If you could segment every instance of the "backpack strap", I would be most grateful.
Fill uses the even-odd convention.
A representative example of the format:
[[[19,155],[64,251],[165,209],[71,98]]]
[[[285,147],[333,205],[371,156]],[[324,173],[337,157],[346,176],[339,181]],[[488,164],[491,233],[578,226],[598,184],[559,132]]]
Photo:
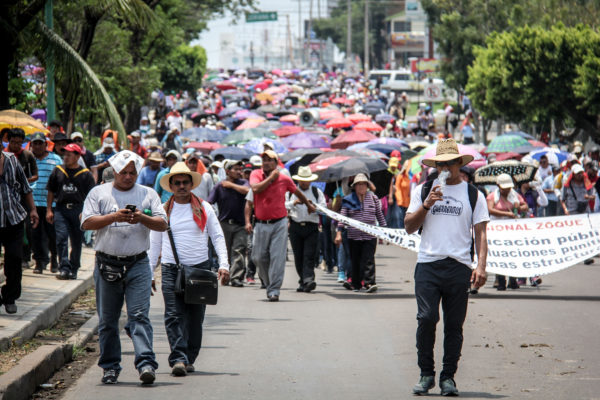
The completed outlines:
[[[317,203],[319,198],[318,193],[318,188],[314,186],[311,186],[312,191],[314,198],[315,196],[315,201],[317,201]]]
[[[469,201],[471,208],[472,212],[471,221],[472,237],[471,248],[470,253],[472,262],[474,260],[475,250],[475,243],[473,223],[473,217],[478,196],[479,190],[475,186],[468,182],[468,193]]]
[[[83,169],[77,172],[73,177],[74,178],[81,174],[82,174],[89,171],[87,168],[83,168]]]
[[[434,180],[429,180],[424,183],[421,190],[421,198],[423,205],[427,198],[432,188]],[[421,234],[423,229],[423,226],[421,226],[418,231],[419,234]]]
[[[66,171],[61,165],[57,165],[56,168],[62,172],[62,173],[68,177],[69,177],[68,173]]]

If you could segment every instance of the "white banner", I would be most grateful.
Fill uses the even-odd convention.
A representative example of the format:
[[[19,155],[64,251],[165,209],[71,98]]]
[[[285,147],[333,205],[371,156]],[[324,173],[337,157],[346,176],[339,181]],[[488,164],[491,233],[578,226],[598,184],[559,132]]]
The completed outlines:
[[[552,273],[575,265],[600,253],[600,214],[578,214],[580,215],[540,218],[497,220],[491,221],[487,226],[488,253],[486,271],[514,277],[530,277]],[[325,208],[317,206],[319,212],[331,218],[401,247],[418,252],[420,244],[420,234],[408,234],[402,229],[393,229],[369,225],[341,215]]]

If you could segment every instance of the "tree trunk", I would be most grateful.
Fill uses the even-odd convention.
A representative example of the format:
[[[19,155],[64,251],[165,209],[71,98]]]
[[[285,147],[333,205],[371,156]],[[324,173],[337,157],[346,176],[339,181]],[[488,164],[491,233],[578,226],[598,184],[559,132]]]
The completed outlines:
[[[16,47],[11,44],[8,40],[0,40],[0,54],[2,54],[2,60],[0,63],[0,110],[9,109],[10,107],[8,87],[9,77],[9,73],[10,65],[15,61],[16,51]]]

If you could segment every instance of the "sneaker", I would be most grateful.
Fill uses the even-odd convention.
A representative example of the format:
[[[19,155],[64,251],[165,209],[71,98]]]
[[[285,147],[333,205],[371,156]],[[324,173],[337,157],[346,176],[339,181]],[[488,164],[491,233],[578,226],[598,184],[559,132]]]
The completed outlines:
[[[195,368],[193,364],[189,364],[185,366],[186,370],[187,373],[191,373],[195,372]]]
[[[247,284],[252,285],[256,284],[255,283],[255,282],[254,278],[248,277],[246,280]]]
[[[312,281],[307,284],[306,284],[304,288],[304,292],[308,293],[315,289],[317,285],[316,282]]]
[[[584,262],[585,265],[590,265],[594,263],[594,259],[590,258],[591,259],[586,259]]]
[[[176,362],[172,369],[172,375],[177,376],[184,376],[187,374],[187,370],[185,364],[182,362]]]
[[[350,282],[348,281],[344,281],[343,283],[343,287],[347,289],[348,290],[352,290],[353,288]]]
[[[155,379],[155,373],[154,369],[150,366],[145,366],[141,368],[139,378],[142,382],[142,384],[150,384],[154,383]]]
[[[420,380],[419,381],[413,388],[412,392],[417,395],[426,394],[427,394],[429,390],[433,388],[435,385],[435,380],[434,376],[421,376]]]
[[[34,268],[33,273],[36,274],[43,274],[43,269],[41,268],[36,268],[38,267]]]
[[[296,288],[296,292],[304,292],[304,288],[306,288],[302,285],[299,285],[297,289]]]
[[[119,371],[115,369],[105,369],[103,373],[103,376],[101,380],[103,384],[116,384],[119,375]]]
[[[517,278],[516,282],[518,286],[526,285],[526,279],[524,278]]]
[[[440,381],[441,395],[444,396],[458,396],[459,394],[458,390],[457,390],[455,381],[453,379],[449,378]]]
[[[378,289],[377,285],[375,284],[371,284],[373,285],[368,285],[367,288],[367,293],[373,293],[377,291]]]
[[[337,282],[339,283],[343,283],[345,280],[345,276],[344,272],[339,272],[338,275]]]
[[[279,300],[279,296],[277,295],[270,295],[272,296],[268,296],[268,301],[271,302],[278,302]]]
[[[66,280],[70,279],[70,272],[63,270],[62,271],[61,270],[57,276],[56,274],[56,278],[60,280]]]
[[[542,284],[542,280],[539,276],[535,276],[535,277],[530,278],[530,282],[532,287],[536,287]]]

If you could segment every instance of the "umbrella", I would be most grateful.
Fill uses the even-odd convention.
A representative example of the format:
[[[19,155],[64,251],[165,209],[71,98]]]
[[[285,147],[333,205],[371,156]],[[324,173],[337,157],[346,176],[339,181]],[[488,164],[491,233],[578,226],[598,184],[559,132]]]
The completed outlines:
[[[569,153],[555,148],[547,147],[542,149],[538,149],[527,154],[534,159],[539,161],[542,156],[546,155],[550,164],[556,165],[560,165],[563,161],[567,160],[569,156]]]
[[[319,112],[319,119],[324,120],[329,120],[341,118],[344,118],[343,114],[338,110],[336,109],[332,109],[324,108],[318,110]]]
[[[366,142],[377,138],[370,133],[366,131],[362,130],[352,130],[341,134],[337,137],[331,142],[331,148],[346,148],[351,145],[357,143]]]
[[[528,141],[531,145],[535,147],[539,147],[543,148],[547,147],[547,144],[543,142],[536,140],[528,140]]]
[[[285,115],[280,118],[279,121],[283,122],[287,122],[296,123],[299,121],[299,118],[297,114],[287,114],[289,115]]]
[[[223,81],[216,84],[216,87],[221,90],[236,89],[236,85],[230,81],[226,81],[228,80],[224,81]]]
[[[273,101],[274,99],[272,95],[263,91],[262,93],[259,93],[255,96],[257,100],[262,101],[264,101],[268,103]]]
[[[323,86],[319,86],[311,91],[310,96],[311,97],[317,97],[319,96],[328,94],[330,90],[328,87]]]
[[[521,131],[508,131],[503,133],[505,135],[514,135],[519,136],[526,139],[527,140],[536,140],[534,139],[536,138],[531,135]]]
[[[354,123],[365,122],[371,122],[372,120],[371,116],[363,114],[352,114],[346,117]]]
[[[361,122],[354,126],[354,129],[360,129],[365,130],[371,132],[379,132],[383,130],[383,128],[379,125],[373,122]]]
[[[357,151],[366,149],[367,150],[371,150],[379,152],[384,154],[388,156],[394,151],[398,151],[402,148],[395,146],[389,145],[376,143],[366,142],[358,143],[347,148],[350,150]]]
[[[354,124],[353,123],[352,121],[346,118],[334,118],[327,122],[326,127],[327,128],[335,128],[333,129],[350,127]]]
[[[302,158],[305,156],[309,155],[313,156],[313,158],[319,156],[323,151],[317,148],[312,149],[300,149],[294,150],[284,154],[280,157],[281,161],[285,163],[295,158]],[[308,165],[309,161],[308,163],[303,165]],[[312,161],[312,157],[311,160]]]
[[[383,102],[377,101],[373,101],[375,102],[370,102],[365,105],[364,108],[364,112],[368,114],[373,115],[381,113],[385,108],[385,104]]]
[[[362,156],[372,157],[382,159],[388,160],[390,157],[384,153],[379,151],[367,148],[364,148],[360,149],[354,150]]]
[[[262,124],[267,120],[261,117],[257,117],[255,118],[249,118],[245,120],[235,129],[238,130],[244,130],[253,128],[257,128],[257,127]]]
[[[522,154],[511,152],[508,152],[504,153],[500,153],[496,155],[496,160],[499,161],[503,161],[513,159],[518,160],[520,161],[523,156]]]
[[[273,75],[280,76],[283,74],[282,70],[278,68],[274,68],[276,69],[271,70],[271,72]]]
[[[210,154],[213,158],[218,155],[222,155],[227,159],[237,160],[248,159],[255,154],[254,153],[246,149],[241,148],[232,146],[224,147],[214,150]]]
[[[376,114],[375,121],[378,122],[382,122],[382,121],[386,122],[390,122],[396,119],[395,118],[395,117],[391,115],[387,114],[378,114],[377,116]]]
[[[475,184],[496,184],[496,180],[497,176],[504,173],[508,174],[512,177],[516,184],[531,181],[534,177],[537,170],[537,167],[531,164],[524,163],[514,160],[509,160],[505,161],[501,161],[481,167],[475,171],[474,180]]]
[[[284,126],[272,132],[275,134],[280,137],[285,137],[299,133],[303,131],[303,128],[299,126]]]
[[[335,157],[326,158],[318,161],[314,159],[310,166],[312,172],[317,172],[325,170],[331,166],[351,158],[350,156],[333,156]]]
[[[47,118],[46,111],[45,109],[34,109],[34,110],[31,115],[34,119],[41,120],[39,121],[45,122]]]
[[[269,87],[269,84],[263,81],[264,82],[259,82],[253,85],[252,88],[254,90],[260,89],[261,91],[264,90]]]
[[[234,114],[238,111],[242,110],[242,108],[237,106],[231,106],[233,107],[228,107],[220,111],[218,115],[221,118],[230,116]]]
[[[283,145],[290,149],[309,148],[325,148],[330,147],[329,143],[320,136],[312,133],[303,132],[297,134],[291,135],[284,138],[282,140]]]
[[[251,151],[256,154],[261,154],[264,150],[264,144],[269,143],[273,148],[276,153],[283,153],[288,151],[286,147],[282,143],[277,140],[272,139],[263,137],[264,138],[255,138],[250,140],[243,145],[244,149]]]
[[[259,128],[264,129],[271,131],[274,131],[281,128],[282,126],[282,124],[278,121],[271,120],[267,120],[260,125]]]
[[[380,137],[368,143],[373,143],[384,144],[400,148],[405,147],[403,148],[407,148],[410,146],[403,140],[398,138]]]
[[[7,128],[11,129],[14,128],[22,128],[27,136],[39,131],[45,133],[49,132],[42,123],[29,115],[20,111],[12,109],[0,111],[0,130]]]
[[[255,138],[259,138],[266,137],[274,139],[278,137],[272,133],[268,130],[259,128],[255,128],[251,129],[239,130],[230,134],[223,139],[221,143],[225,145],[233,145],[247,142]]]
[[[351,158],[337,163],[329,167],[325,170],[319,173],[319,180],[327,182],[336,181],[340,180],[346,177],[354,176],[359,173],[363,173],[370,174],[376,171],[387,170],[388,166],[385,162],[377,158],[361,157]],[[389,189],[389,185],[385,190]]]
[[[348,106],[352,106],[354,104],[354,100],[346,98],[342,98],[338,97],[339,98],[334,98],[332,101],[333,104],[339,104]]]
[[[486,150],[486,153],[500,153],[513,151],[514,152],[521,152],[519,151],[514,151],[518,148],[532,147],[530,143],[524,138],[520,136],[516,135],[510,135],[505,134],[498,136],[491,141]]]
[[[184,146],[187,150],[187,148],[192,148],[196,150],[200,151],[205,154],[209,154],[211,151],[224,147],[221,143],[210,142],[206,141],[208,142],[193,142],[189,143]]]
[[[193,128],[189,128],[182,132],[182,136],[189,139],[193,141],[220,141],[230,133],[227,131],[215,130],[207,128],[199,127],[195,127]]]
[[[328,158],[337,157],[341,156],[356,157],[360,156],[360,153],[356,152],[357,151],[345,150],[336,150],[334,151],[330,151],[324,152],[316,157],[316,158],[312,161],[317,162],[324,160]]]
[[[258,114],[246,109],[243,109],[236,111],[232,118],[234,118],[238,120],[243,120],[249,118],[259,118]]]
[[[267,105],[260,106],[256,111],[264,115],[268,113],[274,114],[280,109],[272,105],[267,104]]]

